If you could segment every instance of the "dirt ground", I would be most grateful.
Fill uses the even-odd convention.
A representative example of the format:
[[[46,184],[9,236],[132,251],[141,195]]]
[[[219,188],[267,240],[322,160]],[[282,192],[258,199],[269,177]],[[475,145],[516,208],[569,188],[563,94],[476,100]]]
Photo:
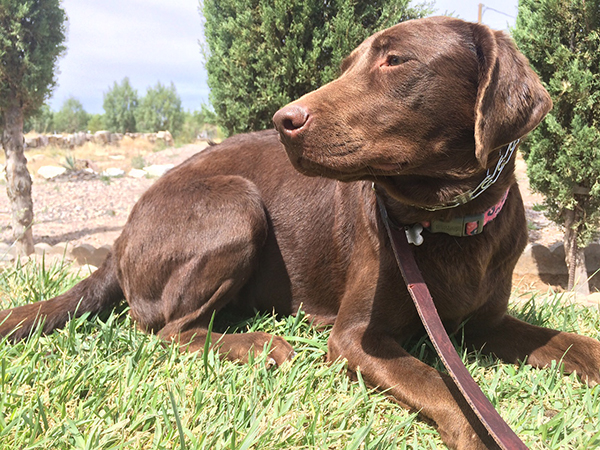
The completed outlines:
[[[62,156],[60,151],[53,156],[51,149],[44,153],[37,153],[34,149],[27,152],[28,160],[33,160],[30,169],[33,180],[32,194],[34,207],[34,222],[33,231],[35,243],[46,243],[50,245],[69,242],[73,245],[85,243],[98,247],[106,244],[111,245],[124,225],[131,209],[143,192],[155,182],[157,178],[133,178],[128,176],[113,178],[93,176],[83,171],[48,181],[36,176],[37,169],[44,164],[61,165]],[[77,160],[90,162],[98,173],[110,167],[120,168],[128,172],[137,158],[143,158],[145,165],[178,164],[206,147],[206,142],[177,148],[170,148],[157,152],[153,152],[134,147],[119,148],[115,146],[94,159],[94,154]],[[11,216],[10,206],[5,189],[0,190],[0,240],[8,244],[12,243]]]

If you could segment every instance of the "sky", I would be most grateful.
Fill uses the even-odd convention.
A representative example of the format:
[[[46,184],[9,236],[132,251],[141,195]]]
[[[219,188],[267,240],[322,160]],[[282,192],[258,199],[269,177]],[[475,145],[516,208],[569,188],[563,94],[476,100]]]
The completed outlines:
[[[198,0],[63,0],[62,5],[69,19],[67,27],[66,53],[59,61],[58,84],[50,100],[51,109],[57,111],[70,96],[80,101],[88,113],[103,113],[103,96],[115,82],[120,83],[126,76],[141,97],[148,87],[154,86],[159,82],[168,85],[173,82],[182,101],[183,109],[192,111],[199,109],[203,102],[208,104],[209,89],[199,42],[202,38],[202,19],[198,10]],[[493,28],[505,30],[514,25],[517,9],[517,0],[488,0],[484,3],[483,22]],[[438,14],[450,13],[465,20],[476,21],[480,0],[435,0],[435,6]]]

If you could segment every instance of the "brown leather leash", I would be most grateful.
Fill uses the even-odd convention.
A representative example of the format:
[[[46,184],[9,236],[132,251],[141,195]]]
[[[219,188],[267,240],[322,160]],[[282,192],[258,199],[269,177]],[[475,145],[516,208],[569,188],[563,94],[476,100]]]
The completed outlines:
[[[377,199],[384,223],[391,241],[396,260],[422,322],[438,354],[453,380],[467,402],[499,446],[505,450],[527,449],[528,448],[497,412],[471,376],[456,351],[442,323],[430,293],[424,281],[409,244],[404,228],[399,228],[390,222],[385,206],[378,194]]]

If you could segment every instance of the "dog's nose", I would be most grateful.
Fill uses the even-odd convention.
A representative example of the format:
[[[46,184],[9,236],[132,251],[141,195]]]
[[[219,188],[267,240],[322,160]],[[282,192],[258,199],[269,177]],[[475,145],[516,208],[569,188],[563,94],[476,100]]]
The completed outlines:
[[[291,138],[293,138],[299,134],[302,130],[306,128],[310,118],[308,111],[303,107],[299,105],[291,105],[283,108],[276,112],[273,118],[274,125],[281,135]]]

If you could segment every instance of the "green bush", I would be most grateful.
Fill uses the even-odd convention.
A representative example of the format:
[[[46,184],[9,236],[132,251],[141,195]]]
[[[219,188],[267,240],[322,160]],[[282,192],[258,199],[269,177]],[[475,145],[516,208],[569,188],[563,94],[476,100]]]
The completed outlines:
[[[53,132],[54,113],[47,104],[43,104],[39,110],[32,116],[25,120],[24,125],[24,132],[26,133],[31,131],[35,131],[42,134],[49,133]]]
[[[101,114],[94,114],[89,116],[89,119],[87,125],[87,130],[92,134],[98,131],[106,129],[105,116]]]
[[[286,1],[278,0],[204,0],[205,36],[208,48],[205,48],[211,102],[221,125],[231,134],[270,128],[272,116],[283,105],[323,85],[336,77],[342,59],[363,40],[375,31],[405,20],[424,16],[430,11],[422,5],[410,5],[409,0],[387,0],[372,2],[357,2],[353,0],[324,1],[320,0]]]

